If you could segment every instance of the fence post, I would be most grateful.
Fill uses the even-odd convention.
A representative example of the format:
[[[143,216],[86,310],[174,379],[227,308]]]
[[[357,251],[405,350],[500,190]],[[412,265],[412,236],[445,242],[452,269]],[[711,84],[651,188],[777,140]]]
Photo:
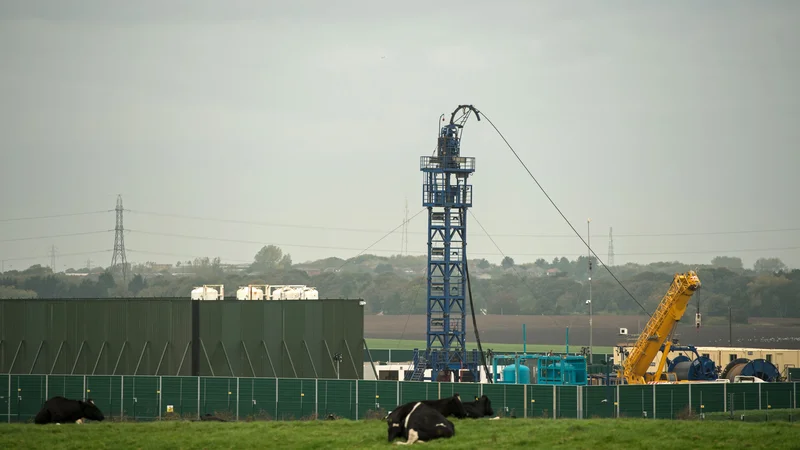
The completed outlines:
[[[318,406],[319,406],[318,395],[318,386],[319,378],[315,379],[315,415],[317,419],[318,421],[319,419]]]
[[[201,414],[201,402],[200,398],[201,394],[200,381],[200,376],[197,376],[197,418],[199,421]]]
[[[657,407],[656,398],[656,384],[654,384],[652,385],[653,391],[653,405],[652,418],[655,419],[656,419],[656,405]]]
[[[553,419],[556,419],[557,417],[556,409],[557,405],[557,399],[556,401],[557,396],[556,391],[556,385],[553,385],[553,406],[552,404],[553,412]]]
[[[621,385],[617,384],[616,393],[615,406],[615,410],[616,418],[619,418],[620,414],[620,386]]]
[[[355,382],[355,413],[356,419],[354,420],[359,420],[359,398],[359,386],[358,379],[356,379]]]
[[[278,419],[279,401],[279,378],[275,378],[275,420],[280,420]]]
[[[120,421],[122,422],[125,420],[124,415],[124,375],[122,375],[120,381],[121,385],[120,386]]]
[[[7,400],[8,398],[7,407],[7,421],[10,425],[11,421],[11,386],[12,386],[11,379],[12,376],[10,372],[8,375],[8,389]]]
[[[236,420],[239,421],[239,406],[240,394],[239,390],[240,384],[240,379],[238,376],[236,379],[236,387],[237,391],[236,400]]]
[[[762,408],[762,399],[761,401],[762,394],[761,383],[757,383],[758,387],[758,409],[761,410]]]
[[[690,412],[693,413],[694,411],[692,400],[692,384],[690,383],[689,382],[688,387],[689,393],[688,391],[689,404]]]
[[[159,385],[157,393],[158,393],[158,404],[159,412],[158,414],[159,420],[162,420],[162,407],[163,409],[162,400],[162,381],[163,377],[159,375]]]
[[[49,398],[49,375],[46,374],[45,377],[45,400],[46,402]]]
[[[86,394],[87,392],[86,375],[83,375],[83,391],[82,395],[83,401],[86,401],[87,397]]]
[[[576,386],[577,390],[576,395],[576,405],[577,419],[583,419],[583,391],[582,386]]]
[[[393,409],[397,406],[403,404],[401,398],[401,391],[400,386],[400,382],[398,379],[396,389],[397,390],[396,397],[396,404],[393,408]]]
[[[727,384],[729,383],[722,383],[723,385],[723,405],[724,409],[723,412],[727,413],[728,400],[727,399]]]
[[[523,386],[523,393],[524,401],[523,416],[524,418],[528,418],[527,411],[528,413],[528,391],[527,393],[528,385],[526,384],[524,385]]]

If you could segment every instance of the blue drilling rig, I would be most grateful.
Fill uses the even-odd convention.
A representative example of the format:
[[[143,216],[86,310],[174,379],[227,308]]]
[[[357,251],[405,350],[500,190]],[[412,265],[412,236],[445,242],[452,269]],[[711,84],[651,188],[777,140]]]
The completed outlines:
[[[476,350],[466,352],[466,318],[467,278],[466,230],[467,208],[472,206],[472,186],[466,181],[475,170],[475,158],[460,156],[460,142],[464,124],[471,113],[475,113],[478,121],[481,113],[471,105],[459,105],[451,115],[450,122],[440,129],[437,146],[433,156],[421,156],[420,170],[424,173],[423,196],[423,206],[428,208],[427,324],[427,342],[424,354],[418,349],[414,349],[414,371],[406,377],[413,381],[450,379],[450,374],[454,374],[454,381],[479,381],[480,353]],[[430,377],[425,376],[426,369],[431,369]]]

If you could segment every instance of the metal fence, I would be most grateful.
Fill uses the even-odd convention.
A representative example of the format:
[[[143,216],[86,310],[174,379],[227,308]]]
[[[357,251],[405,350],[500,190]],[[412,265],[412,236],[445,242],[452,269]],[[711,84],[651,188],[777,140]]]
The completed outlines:
[[[797,383],[762,383],[611,386],[563,386],[317,379],[133,376],[2,375],[0,379],[0,422],[31,422],[46,399],[58,395],[76,399],[92,398],[109,420],[167,420],[175,418],[196,418],[206,413],[233,420],[290,420],[324,418],[332,414],[339,418],[354,419],[380,418],[399,404],[417,400],[443,398],[457,392],[465,402],[485,393],[490,398],[496,414],[507,417],[528,418],[591,418],[636,417],[676,419],[692,414],[736,411],[796,408],[798,397]]]
[[[363,361],[367,362],[372,361],[376,364],[381,363],[402,363],[414,360],[414,350],[402,349],[365,348]],[[591,362],[587,359],[587,363],[592,364],[601,364],[613,359],[613,354],[609,353],[593,353]],[[553,355],[564,355],[567,353],[561,352],[553,352]],[[572,352],[568,355],[581,355],[581,353],[576,352]],[[487,356],[487,360],[491,363],[491,356]],[[467,351],[472,351],[472,348]]]

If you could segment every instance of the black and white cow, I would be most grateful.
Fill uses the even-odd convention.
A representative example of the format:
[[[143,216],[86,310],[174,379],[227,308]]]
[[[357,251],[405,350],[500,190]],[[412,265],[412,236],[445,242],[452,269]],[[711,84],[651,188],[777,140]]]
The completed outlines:
[[[71,400],[61,396],[55,396],[45,402],[42,408],[36,416],[34,420],[35,424],[60,423],[74,423],[83,424],[86,419],[97,421],[103,421],[105,417],[101,410],[97,407],[91,399],[87,399],[87,401],[77,400]]]
[[[492,408],[490,399],[485,395],[482,396],[471,402],[463,402],[463,405],[466,411],[468,418],[479,418],[491,416],[495,414]]]
[[[467,417],[467,412],[461,399],[459,393],[454,393],[452,397],[448,397],[436,400],[423,400],[422,403],[434,409],[447,418],[451,416],[461,419]]]
[[[388,441],[392,442],[397,438],[405,438],[407,442],[398,442],[398,444],[407,445],[417,442],[425,442],[440,438],[449,438],[455,436],[455,425],[441,413],[434,408],[420,401],[404,405],[393,411],[399,413],[395,416],[400,422],[388,421]]]
[[[448,397],[436,400],[421,400],[425,405],[433,408],[446,417],[452,416],[458,418],[463,418],[467,417],[467,412],[457,392],[452,397]],[[417,401],[399,406],[388,414],[385,418],[388,421],[398,423],[401,417],[405,417]]]

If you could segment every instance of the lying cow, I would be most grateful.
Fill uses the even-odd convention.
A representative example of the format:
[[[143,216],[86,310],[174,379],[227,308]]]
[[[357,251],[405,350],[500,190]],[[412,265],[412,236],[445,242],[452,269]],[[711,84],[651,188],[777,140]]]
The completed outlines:
[[[455,436],[455,428],[453,423],[433,407],[427,405],[423,402],[416,402],[403,405],[395,410],[397,422],[389,421],[388,426],[388,441],[391,442],[399,437],[405,438],[407,442],[398,442],[398,444],[407,445],[417,442],[425,442],[440,438],[449,438]]]
[[[59,396],[55,396],[45,402],[42,408],[36,416],[34,420],[35,424],[60,423],[73,423],[83,424],[86,419],[100,421],[104,421],[104,415],[91,399],[87,399],[87,401],[77,400],[72,400]]]
[[[494,416],[494,412],[491,406],[491,402],[487,395],[483,395],[472,402],[463,402],[463,405],[466,411],[468,418],[480,418],[490,416]]]
[[[459,393],[454,393],[453,396],[436,400],[423,400],[422,403],[434,409],[444,416],[447,417],[453,416],[460,419],[467,417],[467,412],[461,399]]]
[[[467,413],[458,393],[455,393],[453,396],[436,400],[422,400],[422,403],[434,409],[446,417],[453,416],[459,418],[463,418],[467,417]],[[389,413],[385,418],[388,421],[397,423],[400,421],[399,417],[405,417],[416,402],[410,402],[397,408]]]

